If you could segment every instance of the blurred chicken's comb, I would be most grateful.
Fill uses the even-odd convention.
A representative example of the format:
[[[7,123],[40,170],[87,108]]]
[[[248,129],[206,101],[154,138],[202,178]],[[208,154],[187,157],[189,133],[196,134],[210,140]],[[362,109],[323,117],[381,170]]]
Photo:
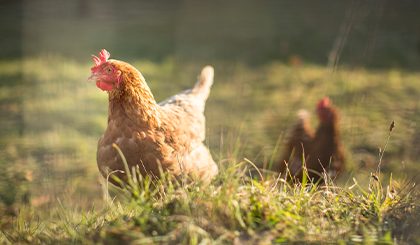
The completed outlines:
[[[104,49],[103,48],[99,54],[99,58],[94,55],[91,56],[93,57],[95,62],[95,66],[91,68],[92,71],[96,68],[100,66],[102,64],[108,61],[109,56],[110,58],[110,53],[106,50]]]
[[[331,105],[331,101],[330,98],[326,97],[322,99],[317,103],[317,109],[319,110],[330,106]]]

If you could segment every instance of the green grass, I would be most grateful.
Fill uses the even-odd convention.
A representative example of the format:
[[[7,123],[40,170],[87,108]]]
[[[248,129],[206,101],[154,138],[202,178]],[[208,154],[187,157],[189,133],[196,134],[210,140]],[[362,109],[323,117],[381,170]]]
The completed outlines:
[[[35,213],[21,214],[10,223],[11,229],[3,230],[2,243],[7,244],[93,244],[247,244],[300,243],[323,244],[327,243],[374,244],[411,243],[420,241],[418,235],[411,234],[406,230],[413,229],[411,222],[416,219],[420,204],[410,189],[403,191],[396,184],[383,190],[378,182],[374,182],[370,191],[365,191],[356,183],[345,190],[329,182],[325,186],[307,185],[291,185],[279,179],[271,178],[263,183],[247,176],[250,166],[243,162],[236,165],[230,164],[221,168],[221,174],[210,184],[195,182],[185,186],[165,179],[159,182],[153,182],[146,178],[137,182],[135,177],[119,191],[119,201],[112,198],[105,200],[107,205],[101,210],[85,210],[77,208],[66,207],[61,204],[51,213],[48,221],[37,221]]]
[[[96,165],[96,143],[106,127],[107,111],[107,96],[93,85],[86,83],[92,64],[80,64],[54,55],[0,63],[0,100],[1,104],[0,157],[0,244],[28,243],[101,243],[105,244],[122,243],[142,244],[148,242],[175,244],[225,243],[248,244],[280,242],[313,243],[390,243],[404,239],[415,239],[416,216],[418,211],[417,190],[409,189],[417,179],[411,180],[418,172],[420,139],[419,123],[420,117],[418,74],[400,69],[384,70],[351,69],[342,67],[329,79],[324,76],[325,67],[306,64],[298,68],[276,62],[257,67],[249,67],[241,63],[215,63],[215,82],[206,107],[207,127],[207,143],[222,172],[211,184],[195,183],[179,188],[170,183],[140,183],[136,196],[110,186],[110,198]],[[316,101],[324,96],[330,96],[341,113],[341,131],[348,158],[346,171],[336,184],[329,183],[328,187],[290,186],[265,169],[276,164],[288,131],[295,121],[297,109],[313,111]],[[169,57],[162,64],[141,60],[133,63],[143,74],[158,101],[192,86],[201,69],[201,64],[179,64]],[[377,147],[384,148],[392,119],[397,122],[381,161],[381,174],[378,182],[372,180],[371,173],[375,173],[379,158]],[[262,181],[254,167],[245,158],[260,168],[266,180]]]

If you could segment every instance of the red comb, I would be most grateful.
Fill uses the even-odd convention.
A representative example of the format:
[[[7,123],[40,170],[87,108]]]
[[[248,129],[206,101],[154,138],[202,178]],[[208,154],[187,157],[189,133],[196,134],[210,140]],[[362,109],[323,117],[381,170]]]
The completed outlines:
[[[93,57],[95,62],[95,66],[91,68],[92,71],[96,68],[100,66],[102,64],[108,61],[109,56],[110,58],[110,53],[106,50],[104,49],[103,48],[99,54],[99,58],[94,55],[91,56]]]
[[[322,99],[317,103],[317,108],[318,110],[324,108],[329,107],[331,105],[331,101],[330,98],[326,97]]]

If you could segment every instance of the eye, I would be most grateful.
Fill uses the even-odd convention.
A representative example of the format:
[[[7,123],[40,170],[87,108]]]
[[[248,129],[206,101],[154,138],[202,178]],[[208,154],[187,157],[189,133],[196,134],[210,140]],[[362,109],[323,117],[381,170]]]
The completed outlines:
[[[106,72],[109,74],[110,74],[114,71],[113,70],[111,67],[107,67],[109,68],[106,68]]]

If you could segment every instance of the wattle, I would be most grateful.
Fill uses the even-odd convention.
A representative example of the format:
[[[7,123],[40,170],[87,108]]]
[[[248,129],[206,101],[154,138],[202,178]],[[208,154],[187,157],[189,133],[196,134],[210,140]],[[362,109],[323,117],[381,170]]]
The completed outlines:
[[[113,83],[106,82],[102,82],[102,81],[100,82],[96,82],[96,86],[102,90],[103,91],[111,91],[113,89],[114,85]]]

